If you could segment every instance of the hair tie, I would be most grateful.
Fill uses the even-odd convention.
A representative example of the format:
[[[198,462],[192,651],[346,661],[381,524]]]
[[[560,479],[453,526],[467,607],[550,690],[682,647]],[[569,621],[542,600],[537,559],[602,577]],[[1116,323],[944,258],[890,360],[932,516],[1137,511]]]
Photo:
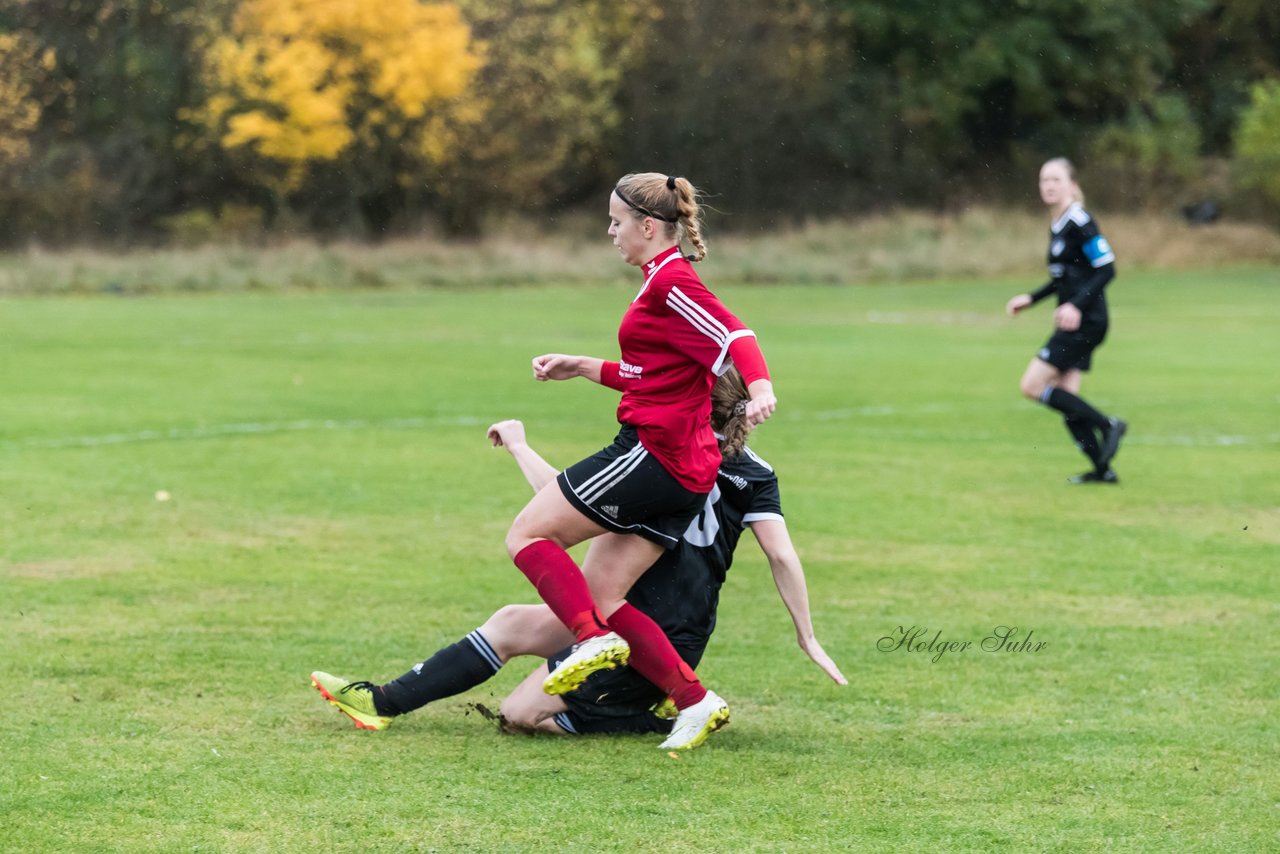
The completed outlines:
[[[744,399],[745,400],[740,400],[735,404],[733,412],[735,416],[740,416],[745,414],[746,412],[748,401]]]
[[[668,176],[666,180],[666,185],[669,190],[676,190],[676,181],[677,179],[673,176]]]

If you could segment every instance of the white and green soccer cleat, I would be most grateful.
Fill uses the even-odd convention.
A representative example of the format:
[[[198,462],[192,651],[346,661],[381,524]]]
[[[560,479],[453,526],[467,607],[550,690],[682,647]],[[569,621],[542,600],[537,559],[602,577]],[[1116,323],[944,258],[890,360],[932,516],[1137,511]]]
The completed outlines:
[[[543,685],[544,692],[551,695],[561,695],[576,689],[594,672],[626,665],[629,659],[630,651],[628,643],[616,633],[610,632],[601,636],[590,638],[576,645],[571,653],[545,679]]]
[[[701,745],[711,733],[728,724],[730,720],[730,712],[727,703],[714,692],[708,691],[703,700],[679,712],[670,736],[660,745],[660,749],[673,750],[692,749]]]
[[[311,683],[328,702],[352,720],[358,729],[383,730],[389,727],[393,721],[392,717],[379,714],[376,708],[373,695],[374,685],[366,681],[352,682],[322,671],[311,672]]]

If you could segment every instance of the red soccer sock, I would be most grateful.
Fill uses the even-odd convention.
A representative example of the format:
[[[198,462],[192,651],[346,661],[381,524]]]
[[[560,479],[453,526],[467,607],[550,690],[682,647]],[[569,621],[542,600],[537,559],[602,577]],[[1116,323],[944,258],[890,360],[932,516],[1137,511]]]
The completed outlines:
[[[679,709],[684,709],[702,700],[707,692],[691,669],[679,656],[664,633],[652,619],[627,602],[609,616],[609,626],[627,641],[631,649],[629,665],[655,685],[670,695]]]
[[[543,539],[535,541],[520,551],[513,559],[516,565],[535,587],[541,597],[563,624],[573,632],[579,642],[609,632],[609,626],[596,608],[586,581],[577,565],[566,551],[551,541]]]

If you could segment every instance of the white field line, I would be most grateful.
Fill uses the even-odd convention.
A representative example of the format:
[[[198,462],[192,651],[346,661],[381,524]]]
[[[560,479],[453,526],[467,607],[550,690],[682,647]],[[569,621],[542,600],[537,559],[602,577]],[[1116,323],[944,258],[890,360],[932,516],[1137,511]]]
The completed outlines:
[[[1124,445],[1164,447],[1224,447],[1280,444],[1280,431],[1256,435],[1232,434],[1194,435],[1172,435],[1146,434],[1131,427],[1130,432],[1124,439]],[[964,412],[972,412],[973,408],[942,404],[922,404],[914,406],[874,405],[844,409],[819,411],[808,417],[818,421],[840,421],[864,418],[877,418],[928,415],[952,415]],[[993,407],[988,411],[1004,412],[1027,409],[1028,405],[1025,401],[997,408]]]
[[[473,426],[482,424],[481,418],[471,416],[425,418],[421,417],[378,420],[360,419],[309,419],[275,422],[252,422],[202,425],[186,428],[179,427],[104,434],[38,438],[0,441],[0,448],[76,448],[163,441],[182,441],[245,435],[264,435],[293,432],[326,431],[352,431],[374,429],[413,430],[435,425],[452,426]]]
[[[87,435],[0,440],[0,450],[86,448],[152,442],[186,441],[250,435],[268,435],[295,432],[385,430],[415,430],[435,426],[480,426],[486,422],[478,416],[412,417],[385,419],[307,419],[288,421],[215,424]],[[1148,434],[1132,429],[1124,441],[1125,445],[1161,447],[1230,447],[1280,444],[1280,432],[1260,434],[1172,435]],[[802,417],[818,421],[840,421],[926,415],[949,415],[961,412],[963,408],[944,404],[923,404],[915,406],[876,405],[816,412]],[[1026,408],[1026,404],[999,408],[1003,411]]]

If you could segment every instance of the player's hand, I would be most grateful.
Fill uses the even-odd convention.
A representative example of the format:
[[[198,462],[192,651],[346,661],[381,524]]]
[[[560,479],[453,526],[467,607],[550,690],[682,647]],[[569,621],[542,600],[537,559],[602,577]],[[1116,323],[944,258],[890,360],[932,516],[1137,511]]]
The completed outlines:
[[[491,443],[492,447],[509,447],[526,444],[524,426],[520,420],[504,420],[491,425],[487,431],[487,436]]]
[[[1010,299],[1006,305],[1006,312],[1011,316],[1015,316],[1032,304],[1032,297],[1028,294],[1020,294]]]
[[[771,381],[764,379],[757,379],[750,384],[748,391],[751,397],[747,404],[745,415],[748,422],[753,428],[767,420],[774,412],[777,406],[777,399],[773,393]]]
[[[754,428],[769,418],[777,408],[777,398],[770,392],[751,399],[747,405],[745,414],[749,424]]]
[[[532,363],[533,372],[535,380],[544,382],[550,380],[566,380],[580,375],[580,369],[582,357],[560,354],[546,354],[533,358]]]
[[[818,641],[812,637],[807,638],[799,637],[799,644],[806,654],[836,683],[842,685],[847,685],[848,681],[834,662],[824,650]]]
[[[1076,306],[1070,303],[1064,303],[1055,310],[1054,318],[1056,326],[1061,330],[1070,332],[1078,329],[1081,322],[1081,312]]]

